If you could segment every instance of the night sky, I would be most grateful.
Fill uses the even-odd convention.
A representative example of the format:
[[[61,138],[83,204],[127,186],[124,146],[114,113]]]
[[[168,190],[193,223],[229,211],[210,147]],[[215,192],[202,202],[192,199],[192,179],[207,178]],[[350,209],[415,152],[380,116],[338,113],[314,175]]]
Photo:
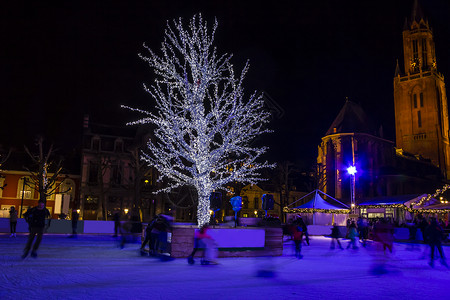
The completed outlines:
[[[180,17],[188,19],[200,11],[210,24],[216,16],[219,23],[216,40],[219,53],[234,53],[234,65],[240,69],[247,58],[252,65],[244,83],[249,94],[254,90],[263,91],[284,109],[284,115],[270,123],[274,133],[265,137],[271,159],[301,161],[305,164],[313,163],[317,154],[317,146],[343,105],[346,97],[362,105],[366,112],[383,128],[387,139],[394,140],[393,77],[397,58],[402,63],[402,30],[405,18],[410,16],[413,0],[344,1],[273,1],[265,4],[261,1],[224,0],[216,1],[81,1],[38,1],[11,1],[0,5],[1,34],[0,65],[2,100],[0,135],[0,142],[4,147],[29,145],[36,134],[40,133],[48,140],[67,148],[75,147],[82,131],[83,114],[89,114],[93,122],[121,125],[137,118],[134,114],[120,108],[121,104],[148,109],[154,102],[143,90],[142,83],[152,84],[153,74],[147,64],[138,57],[138,53],[146,54],[144,42],[158,53],[167,21]],[[438,71],[450,78],[450,0],[427,0],[420,3],[432,27],[435,37]]]

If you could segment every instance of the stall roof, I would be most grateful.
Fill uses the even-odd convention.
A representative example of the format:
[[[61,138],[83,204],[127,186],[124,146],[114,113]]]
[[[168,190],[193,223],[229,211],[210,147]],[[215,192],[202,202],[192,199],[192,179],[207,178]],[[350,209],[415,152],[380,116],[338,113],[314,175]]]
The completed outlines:
[[[413,202],[416,202],[421,198],[425,196],[426,198],[427,194],[411,194],[409,195],[402,195],[383,197],[379,197],[373,198],[357,204],[359,206],[381,205],[389,205],[402,204],[407,205]]]
[[[322,209],[349,209],[343,204],[333,205],[324,200],[317,192],[314,195],[313,199],[306,203],[294,208],[303,208]]]

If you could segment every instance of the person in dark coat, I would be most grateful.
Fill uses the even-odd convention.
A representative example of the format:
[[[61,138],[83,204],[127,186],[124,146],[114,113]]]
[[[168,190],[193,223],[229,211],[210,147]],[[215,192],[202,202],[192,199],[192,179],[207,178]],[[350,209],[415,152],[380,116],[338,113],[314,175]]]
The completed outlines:
[[[429,265],[434,268],[434,258],[436,247],[438,251],[441,259],[440,260],[442,265],[446,266],[448,268],[443,250],[442,249],[442,244],[441,242],[444,236],[444,233],[442,228],[437,221],[436,218],[432,218],[430,223],[428,227],[426,229],[426,234],[428,242],[430,246],[430,250],[431,252]]]
[[[427,237],[427,233],[426,230],[429,225],[428,221],[420,214],[418,217],[418,226],[422,234],[423,239],[424,243],[428,243]]]
[[[49,209],[45,208],[45,204],[43,201],[39,201],[37,206],[27,211],[24,215],[27,220],[29,220],[30,231],[27,242],[23,252],[22,259],[26,258],[32,246],[34,239],[36,235],[36,241],[35,241],[32,249],[31,256],[35,258],[37,257],[37,251],[41,242],[44,231],[46,218],[50,218]]]
[[[310,245],[310,241],[306,223],[304,222],[301,216],[299,216],[295,219],[294,224],[294,225],[299,226],[302,228],[302,232],[306,242],[308,246]]]
[[[77,235],[77,228],[79,215],[76,209],[74,209],[73,208],[71,217],[72,225],[72,235],[75,236]]]
[[[11,206],[9,214],[10,214],[10,225],[11,237],[16,237],[16,229],[18,214],[17,216],[17,211],[14,206]]]
[[[393,249],[394,233],[394,227],[392,223],[390,223],[387,219],[383,219],[379,221],[381,222],[376,223],[374,227],[374,240],[381,243],[384,251],[387,249],[392,253]]]
[[[118,235],[118,233],[120,229],[120,213],[117,211],[116,211],[113,216],[114,224],[114,233],[113,237],[117,237]]]
[[[142,256],[145,256],[146,255],[145,248],[148,242],[149,248],[149,254],[151,255],[155,255],[155,239],[152,239],[152,235],[151,233],[157,219],[156,215],[148,225],[147,225],[145,233],[145,238],[142,244],[141,243],[140,252]]]
[[[339,229],[336,223],[334,223],[332,228],[331,235],[332,241],[331,239],[331,244],[330,249],[335,249],[335,240],[342,251],[344,249],[341,244],[339,238]]]
[[[303,256],[301,253],[301,245],[303,238],[303,229],[301,226],[297,225],[292,227],[293,230],[292,235],[292,240],[294,241],[295,249],[295,257],[299,259],[303,258]]]

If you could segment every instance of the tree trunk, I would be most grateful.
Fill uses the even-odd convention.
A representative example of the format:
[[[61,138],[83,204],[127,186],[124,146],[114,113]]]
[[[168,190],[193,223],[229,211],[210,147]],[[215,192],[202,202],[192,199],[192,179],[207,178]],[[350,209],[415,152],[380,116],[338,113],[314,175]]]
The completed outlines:
[[[209,223],[210,219],[210,194],[212,193],[202,193],[198,192],[198,196],[197,217],[197,222],[199,227],[200,227],[208,223]]]

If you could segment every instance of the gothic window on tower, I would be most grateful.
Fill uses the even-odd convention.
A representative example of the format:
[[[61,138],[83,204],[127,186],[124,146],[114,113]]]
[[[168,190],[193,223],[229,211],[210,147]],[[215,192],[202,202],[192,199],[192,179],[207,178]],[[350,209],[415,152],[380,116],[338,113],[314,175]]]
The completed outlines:
[[[422,39],[422,59],[423,67],[427,66],[427,43],[426,39]]]
[[[417,108],[417,94],[414,94],[413,97],[413,102],[414,108]]]
[[[413,58],[416,59],[418,58],[418,41],[416,40],[411,41],[413,42]]]
[[[413,56],[411,59],[411,68],[413,72],[417,72],[419,69],[419,62],[420,64],[418,53],[418,42],[417,40],[413,40],[412,42]]]
[[[418,126],[419,128],[422,127],[421,114],[421,113],[420,109],[417,113],[418,121]]]
[[[423,107],[423,93],[420,93],[420,107]]]

